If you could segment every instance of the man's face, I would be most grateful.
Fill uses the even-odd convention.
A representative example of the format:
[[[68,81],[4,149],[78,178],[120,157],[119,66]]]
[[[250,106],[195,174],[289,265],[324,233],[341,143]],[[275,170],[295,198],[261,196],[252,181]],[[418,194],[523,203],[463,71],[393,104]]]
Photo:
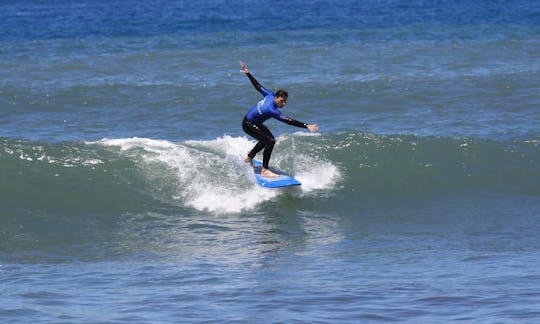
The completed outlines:
[[[281,97],[275,97],[274,99],[275,103],[278,108],[283,108],[285,105],[287,101],[287,98]]]

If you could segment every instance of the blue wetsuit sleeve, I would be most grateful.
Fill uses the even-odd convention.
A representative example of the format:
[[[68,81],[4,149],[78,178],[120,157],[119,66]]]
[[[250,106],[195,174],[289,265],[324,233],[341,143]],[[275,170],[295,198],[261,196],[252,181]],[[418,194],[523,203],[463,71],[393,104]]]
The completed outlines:
[[[260,87],[262,88],[258,91],[262,94],[266,97],[266,96],[270,95],[274,96],[275,94],[271,91],[263,87]]]

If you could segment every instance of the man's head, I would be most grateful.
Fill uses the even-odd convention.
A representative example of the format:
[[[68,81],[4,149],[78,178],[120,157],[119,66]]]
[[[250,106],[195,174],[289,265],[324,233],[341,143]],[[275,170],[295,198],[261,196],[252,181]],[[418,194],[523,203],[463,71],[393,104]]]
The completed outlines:
[[[280,89],[275,93],[274,100],[275,103],[278,108],[282,108],[284,107],[286,103],[288,98],[288,94],[286,90]]]

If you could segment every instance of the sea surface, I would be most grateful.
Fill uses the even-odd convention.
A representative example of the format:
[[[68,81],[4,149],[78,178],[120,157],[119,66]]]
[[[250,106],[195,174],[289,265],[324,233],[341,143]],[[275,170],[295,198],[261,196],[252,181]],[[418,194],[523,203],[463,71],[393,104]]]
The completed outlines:
[[[0,2],[0,323],[359,323],[400,321],[414,323],[540,323],[540,2],[531,0],[501,1],[346,0],[342,1],[257,1],[5,0]],[[240,70],[239,61],[245,61],[255,77],[268,89],[286,88],[290,95],[284,113],[301,121],[319,124],[320,132],[313,133],[272,120],[266,123],[278,139],[270,165],[297,176],[303,186],[275,190],[258,187],[242,157],[256,142],[240,129],[244,113],[261,98]]]

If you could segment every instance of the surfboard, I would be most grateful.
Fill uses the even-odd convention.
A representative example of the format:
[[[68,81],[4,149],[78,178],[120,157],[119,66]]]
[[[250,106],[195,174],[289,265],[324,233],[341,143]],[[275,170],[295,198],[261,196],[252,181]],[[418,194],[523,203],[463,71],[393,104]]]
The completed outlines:
[[[262,162],[257,160],[253,160],[253,169],[255,176],[256,181],[260,186],[270,188],[277,188],[291,186],[301,185],[300,181],[299,181],[292,176],[285,173],[279,170],[273,169],[275,168],[270,168],[274,173],[279,174],[279,177],[274,178],[262,177],[261,174],[262,166]]]

